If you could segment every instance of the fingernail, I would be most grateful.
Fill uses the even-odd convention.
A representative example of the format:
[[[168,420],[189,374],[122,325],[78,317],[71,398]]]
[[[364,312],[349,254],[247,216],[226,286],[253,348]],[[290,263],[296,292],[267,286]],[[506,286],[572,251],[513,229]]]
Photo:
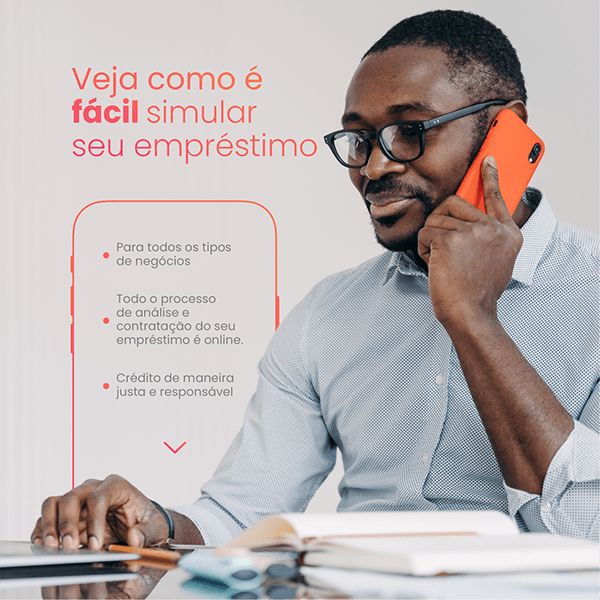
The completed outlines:
[[[74,541],[73,537],[69,534],[65,534],[67,535],[62,536],[61,540],[62,546],[66,548],[70,548],[74,545]]]
[[[36,545],[41,545],[42,541],[43,540],[39,537],[35,537],[33,541],[33,544]]]
[[[55,537],[52,535],[46,535],[44,539],[44,541],[45,545],[50,546],[55,546],[57,545],[57,541]]]
[[[95,535],[91,535],[88,539],[88,547],[93,550],[96,550],[100,548],[100,544],[99,541]]]
[[[492,167],[496,168],[497,166],[495,159],[493,156],[487,156],[486,159],[485,158],[487,164]]]

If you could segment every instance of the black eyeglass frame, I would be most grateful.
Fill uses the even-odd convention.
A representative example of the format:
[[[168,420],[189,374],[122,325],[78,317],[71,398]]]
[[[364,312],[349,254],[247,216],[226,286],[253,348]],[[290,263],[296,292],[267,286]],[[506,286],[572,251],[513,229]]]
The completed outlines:
[[[389,123],[377,131],[367,132],[362,129],[343,129],[332,132],[324,136],[324,140],[336,158],[344,167],[352,169],[361,168],[367,164],[373,148],[372,139],[377,139],[379,146],[386,157],[390,160],[400,163],[408,163],[414,161],[423,156],[425,149],[424,133],[431,128],[474,114],[491,106],[508,104],[509,100],[495,99],[464,107],[425,121],[410,120],[406,121],[396,121]],[[394,125],[403,125],[416,127],[419,137],[419,154],[412,159],[399,159],[393,156],[386,146],[381,134],[387,128]],[[367,146],[366,158],[362,165],[348,165],[339,155],[335,147],[335,136],[344,132],[361,133]]]

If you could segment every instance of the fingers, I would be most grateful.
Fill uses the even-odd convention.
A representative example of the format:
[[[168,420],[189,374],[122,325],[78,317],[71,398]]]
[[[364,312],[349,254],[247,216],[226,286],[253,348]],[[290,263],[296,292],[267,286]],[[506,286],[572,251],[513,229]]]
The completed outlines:
[[[79,547],[80,542],[79,533],[79,527],[81,506],[89,492],[84,486],[82,486],[71,491],[59,498],[57,505],[58,532],[62,546],[67,549],[71,549]]]
[[[148,540],[146,539],[146,535],[142,527],[136,526],[129,529],[127,533],[127,545],[134,547],[144,547],[150,544]]]
[[[111,475],[104,480],[87,498],[87,504],[88,514],[87,521],[88,547],[95,550],[100,549],[105,543],[105,529],[107,513],[111,509],[119,507],[129,500],[131,495],[131,487],[125,479],[115,475]]]
[[[57,515],[58,497],[49,497],[43,502],[41,510],[41,533],[43,544],[49,547],[58,547],[59,543],[59,540],[57,528]]]
[[[432,213],[426,220],[424,226],[447,230],[461,231],[465,229],[466,225],[464,221],[448,215],[440,213]]]
[[[439,239],[439,234],[451,231],[460,231],[464,232],[469,225],[463,221],[447,214],[437,213],[433,212],[426,220],[423,228],[419,231],[417,252],[428,265],[431,247],[431,244],[434,239]]]
[[[95,480],[88,480],[59,498],[57,502],[57,527],[60,544],[66,549],[76,549],[82,543],[81,538],[82,521],[86,511],[83,508],[90,494],[99,483]],[[87,535],[84,537],[87,543]]]
[[[429,218],[434,215],[447,215],[466,222],[478,222],[485,218],[484,213],[470,203],[456,195],[451,195],[439,204],[432,212]]]
[[[67,548],[76,548],[82,543],[81,532],[85,529],[85,525],[82,521],[86,515],[87,510],[84,506],[87,497],[92,489],[99,483],[95,480],[89,480],[62,496],[53,496],[46,499],[42,505],[41,516],[37,521],[31,536],[31,542],[37,545],[45,545],[49,547],[57,547],[61,545]]]
[[[482,161],[481,172],[486,212],[489,216],[502,222],[512,219],[500,191],[499,184],[497,164],[493,156],[488,156]]]
[[[168,526],[162,514],[153,506],[152,502],[127,481],[116,475],[111,475],[103,481],[90,480],[61,496],[52,496],[45,500],[42,506],[41,516],[37,521],[31,535],[32,543],[52,547],[77,548],[81,544],[87,545],[90,549],[97,550],[109,543],[127,540],[130,545],[141,546],[151,545],[166,538],[168,534]]]
[[[87,525],[86,521],[87,515],[87,511],[84,507],[80,513],[79,522],[79,543],[85,545],[87,544],[87,533],[86,529]],[[31,543],[37,545],[43,545],[44,543],[42,531],[42,519],[39,517],[31,534],[30,539]]]
[[[137,523],[128,529],[127,536],[127,544],[136,547],[146,547],[155,545],[165,543],[168,538],[168,528],[167,523],[163,515],[150,504],[150,506],[140,508],[137,512]]]
[[[37,520],[33,530],[31,534],[30,539],[31,543],[38,545],[42,545],[43,543],[41,523],[41,516]]]
[[[105,524],[109,505],[106,493],[101,490],[99,494],[97,490],[89,496],[87,502],[88,509],[87,528],[87,544],[90,549],[95,550],[102,548],[104,541]]]
[[[440,228],[430,227],[425,226],[418,232],[418,245],[417,250],[419,255],[428,265],[431,252],[441,241],[444,237],[448,235],[448,231]]]

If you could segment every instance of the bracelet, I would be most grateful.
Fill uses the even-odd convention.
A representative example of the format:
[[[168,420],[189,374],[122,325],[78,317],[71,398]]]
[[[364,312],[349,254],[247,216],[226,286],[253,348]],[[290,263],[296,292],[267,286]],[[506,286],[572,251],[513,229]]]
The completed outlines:
[[[161,514],[162,514],[166,521],[168,526],[168,537],[167,541],[174,540],[175,536],[175,529],[173,520],[171,516],[168,511],[164,509],[161,505],[153,500],[151,500],[152,503]]]

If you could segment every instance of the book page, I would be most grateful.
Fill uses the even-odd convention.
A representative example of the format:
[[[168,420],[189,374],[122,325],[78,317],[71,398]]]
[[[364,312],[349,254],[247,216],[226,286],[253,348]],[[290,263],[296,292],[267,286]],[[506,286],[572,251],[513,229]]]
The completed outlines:
[[[473,535],[483,534],[510,535],[519,533],[516,524],[506,515],[493,511],[411,511],[409,512],[363,512],[329,514],[313,513],[289,513],[265,519],[249,529],[228,545],[235,546],[252,546],[279,543],[286,537],[289,541],[292,534],[298,541],[306,543],[317,539],[345,537],[361,537],[412,535],[444,535],[448,534]]]
[[[285,515],[301,538],[305,541],[315,538],[347,537],[428,534],[462,534],[466,535],[487,534],[501,535],[519,533],[516,525],[509,517],[499,512],[491,511],[401,511],[403,512],[338,513],[334,515],[328,514],[301,514]]]

